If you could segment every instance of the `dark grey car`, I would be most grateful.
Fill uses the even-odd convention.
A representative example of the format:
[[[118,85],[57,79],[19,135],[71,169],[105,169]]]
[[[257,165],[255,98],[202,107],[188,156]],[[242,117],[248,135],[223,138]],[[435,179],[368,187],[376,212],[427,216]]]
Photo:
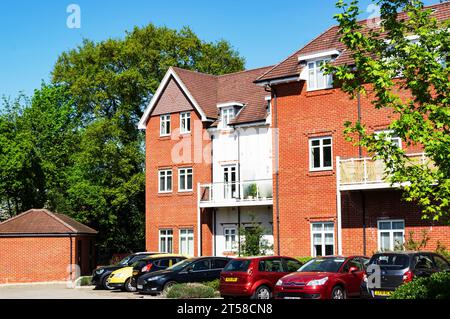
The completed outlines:
[[[372,298],[386,298],[390,296],[394,290],[404,283],[411,281],[415,277],[426,277],[430,276],[434,273],[439,272],[450,271],[450,263],[445,258],[438,254],[431,252],[392,252],[390,253],[376,253],[371,259],[368,264],[368,268],[361,287],[365,296]],[[375,287],[369,287],[368,282],[375,284],[375,270],[371,270],[371,265],[379,266],[379,285]]]

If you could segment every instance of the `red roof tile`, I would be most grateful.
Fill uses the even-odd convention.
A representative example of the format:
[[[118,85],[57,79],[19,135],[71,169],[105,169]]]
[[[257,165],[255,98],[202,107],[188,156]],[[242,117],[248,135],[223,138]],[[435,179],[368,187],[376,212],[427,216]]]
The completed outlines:
[[[265,98],[269,93],[262,87],[255,84],[254,81],[272,67],[266,67],[219,76],[215,76],[173,67],[174,70],[202,109],[208,118],[214,119],[218,119],[218,111],[217,104],[231,102],[238,102],[244,104],[245,106],[233,123],[235,124],[253,122],[265,120],[267,114]]]
[[[12,218],[4,222],[0,223],[0,236],[5,235],[32,235],[69,234],[91,234],[89,235],[97,234],[97,231],[85,225],[80,223],[65,215],[51,212],[45,209],[31,209]]]
[[[339,26],[333,26],[317,37],[305,46],[271,69],[257,79],[256,82],[262,82],[270,80],[285,78],[294,76],[298,76],[301,72],[302,68],[299,64],[298,57],[302,55],[321,52],[331,50],[337,50],[341,52],[341,54],[334,62],[335,65],[353,64],[352,54],[340,41]],[[450,18],[450,2],[445,2],[445,3],[428,6],[427,9],[433,9],[434,11],[433,15],[440,21]],[[363,20],[358,23],[367,25],[368,20]],[[398,18],[405,18],[405,14],[400,14]]]

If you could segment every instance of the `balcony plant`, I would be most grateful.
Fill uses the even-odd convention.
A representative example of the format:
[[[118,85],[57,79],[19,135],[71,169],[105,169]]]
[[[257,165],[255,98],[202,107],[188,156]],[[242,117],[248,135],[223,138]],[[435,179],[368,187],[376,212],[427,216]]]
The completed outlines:
[[[251,183],[253,184],[250,184],[247,190],[247,199],[252,199],[257,198],[258,192],[257,186],[256,183]]]

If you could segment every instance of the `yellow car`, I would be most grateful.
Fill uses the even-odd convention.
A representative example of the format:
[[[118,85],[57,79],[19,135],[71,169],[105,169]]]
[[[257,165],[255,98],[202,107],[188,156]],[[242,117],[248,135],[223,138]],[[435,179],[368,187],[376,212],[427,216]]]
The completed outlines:
[[[185,259],[185,256],[172,254],[158,254],[156,255],[152,255],[136,262],[132,266],[121,268],[111,273],[107,280],[107,285],[115,289],[119,289],[131,292],[135,292],[137,279],[140,275],[147,273],[165,269]]]

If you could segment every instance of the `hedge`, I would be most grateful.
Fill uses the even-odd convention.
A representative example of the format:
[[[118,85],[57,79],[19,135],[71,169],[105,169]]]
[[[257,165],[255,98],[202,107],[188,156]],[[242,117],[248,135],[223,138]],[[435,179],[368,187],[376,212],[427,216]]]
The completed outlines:
[[[429,277],[425,277],[417,278],[410,282],[401,286],[397,289],[394,292],[390,297],[390,299],[450,299],[450,273],[446,272],[439,273],[435,273]]]
[[[189,283],[185,284],[177,284],[169,288],[166,294],[166,297],[172,299],[201,299],[214,298],[219,297],[218,293],[211,287],[207,286],[203,284],[195,283]]]

